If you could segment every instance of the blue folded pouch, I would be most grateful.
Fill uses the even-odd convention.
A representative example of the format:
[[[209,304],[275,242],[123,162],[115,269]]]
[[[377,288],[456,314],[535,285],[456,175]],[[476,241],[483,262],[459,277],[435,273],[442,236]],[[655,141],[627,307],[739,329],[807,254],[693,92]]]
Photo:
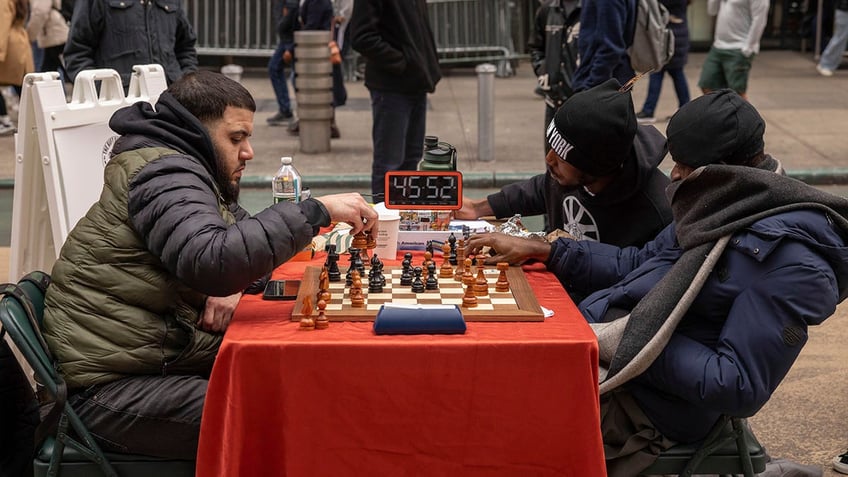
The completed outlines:
[[[387,304],[380,307],[373,325],[374,333],[380,335],[389,334],[464,334],[466,330],[466,324],[458,305],[397,305]]]

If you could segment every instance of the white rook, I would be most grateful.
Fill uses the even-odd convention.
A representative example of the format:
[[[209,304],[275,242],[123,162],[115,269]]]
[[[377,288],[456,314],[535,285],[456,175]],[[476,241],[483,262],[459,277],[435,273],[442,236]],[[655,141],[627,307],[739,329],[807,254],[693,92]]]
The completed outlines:
[[[299,131],[300,151],[306,153],[330,152],[330,128],[333,115],[332,100],[332,67],[328,45],[331,39],[329,31],[296,31],[294,35],[295,43],[295,56],[297,114],[299,123]]]
[[[478,159],[482,161],[494,161],[494,79],[497,68],[491,64],[481,64],[476,67],[476,72],[478,76]]]

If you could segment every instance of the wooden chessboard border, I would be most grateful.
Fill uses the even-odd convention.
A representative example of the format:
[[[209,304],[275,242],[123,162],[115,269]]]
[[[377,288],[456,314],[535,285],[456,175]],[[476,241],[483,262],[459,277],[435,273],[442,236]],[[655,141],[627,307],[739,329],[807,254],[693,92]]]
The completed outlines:
[[[523,271],[520,267],[509,267],[506,272],[512,294],[518,309],[508,310],[499,309],[491,310],[478,310],[459,306],[465,321],[496,322],[535,322],[544,320],[544,314],[527,280]],[[311,297],[313,308],[313,319],[317,314],[315,297],[318,291],[318,284],[321,267],[313,266],[308,266],[304,273],[292,315],[292,321],[299,321],[304,316],[302,312],[305,297]],[[325,311],[329,321],[373,321],[376,316],[377,310],[349,307],[340,311]],[[388,266],[383,270],[386,275],[390,274],[391,270],[401,268],[396,266]],[[426,291],[426,295],[438,295],[440,291]]]

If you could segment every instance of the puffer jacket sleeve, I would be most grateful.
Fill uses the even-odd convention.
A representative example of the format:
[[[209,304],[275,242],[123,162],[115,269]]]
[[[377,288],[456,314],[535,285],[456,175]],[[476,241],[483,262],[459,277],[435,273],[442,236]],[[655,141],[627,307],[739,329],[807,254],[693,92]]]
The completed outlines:
[[[245,289],[251,282],[268,273],[308,245],[312,239],[314,227],[330,223],[325,209],[320,224],[310,223],[303,208],[296,204],[280,203],[228,226],[222,216],[216,191],[211,177],[204,167],[190,157],[179,155],[169,155],[152,162],[140,170],[130,182],[128,210],[132,225],[154,255],[160,258],[163,265],[183,283],[197,291],[211,296],[226,296]]]
[[[595,241],[560,238],[552,243],[550,256],[546,264],[547,268],[556,275],[566,290],[585,296],[597,291],[614,285],[639,266],[665,249],[673,247],[676,242],[674,231],[674,225],[670,224],[653,240],[640,247],[620,247]]]
[[[816,253],[799,244],[786,242],[781,247],[783,256],[791,258],[780,263],[763,264],[763,274],[751,275],[750,286],[737,296],[731,306],[715,346],[708,346],[680,333],[675,333],[659,357],[644,374],[635,379],[643,383],[680,397],[684,400],[714,411],[742,417],[752,416],[765,404],[788,372],[807,340],[807,326],[821,322],[835,311],[839,294],[835,275],[831,267]],[[729,274],[739,273],[730,268]]]

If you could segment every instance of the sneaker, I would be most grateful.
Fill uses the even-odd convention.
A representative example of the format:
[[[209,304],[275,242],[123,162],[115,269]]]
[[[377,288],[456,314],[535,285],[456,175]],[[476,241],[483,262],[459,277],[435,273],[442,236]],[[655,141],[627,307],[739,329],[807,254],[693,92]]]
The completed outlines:
[[[293,116],[292,111],[279,111],[278,113],[266,119],[270,126],[280,126],[286,124],[288,120],[290,120]]]
[[[848,451],[834,458],[832,462],[833,467],[836,471],[844,474],[848,474]]]
[[[0,122],[0,137],[10,136],[16,133],[17,131],[16,127],[10,122],[4,122]]]
[[[641,111],[636,114],[637,122],[640,124],[652,124],[655,122],[655,118],[652,114],[648,114],[642,111]]]
[[[287,130],[290,135],[297,136],[299,135],[299,121],[297,120],[292,120],[288,125]]]
[[[821,65],[817,64],[816,66],[816,70],[817,70],[819,74],[825,77],[830,77],[834,75],[834,71],[830,69],[824,68]]]

